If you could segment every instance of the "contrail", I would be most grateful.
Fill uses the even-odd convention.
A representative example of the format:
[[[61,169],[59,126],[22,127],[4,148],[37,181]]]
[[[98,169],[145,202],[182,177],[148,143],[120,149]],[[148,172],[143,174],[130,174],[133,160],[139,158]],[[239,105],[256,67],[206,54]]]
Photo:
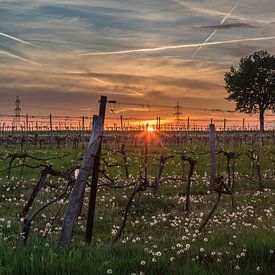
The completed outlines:
[[[35,46],[31,43],[26,41],[11,35],[1,32],[0,31],[0,36],[2,36],[10,39],[21,43],[26,45],[33,46]]]
[[[184,3],[178,0],[173,0],[171,1],[175,2],[181,6],[190,10],[196,12],[203,14],[206,14],[210,16],[225,16],[228,15],[224,12],[216,11],[217,10],[212,10],[200,7],[197,6],[189,3]],[[231,15],[231,18],[238,20],[245,21],[253,21],[254,23],[265,24],[269,24],[273,22],[272,20],[267,20],[255,18],[247,17],[248,16],[243,16],[237,15],[239,16],[233,15]]]
[[[0,56],[1,54],[4,55],[17,59],[18,59],[22,61],[26,62],[30,64],[35,64],[37,65],[38,63],[32,61],[20,56],[13,54],[9,52],[4,51],[0,51]]]
[[[220,20],[219,26],[222,26],[224,23],[231,15],[238,6],[240,2],[240,0],[239,0],[229,12],[229,13],[226,14],[221,21]],[[211,38],[213,38],[216,33],[217,33],[218,29],[218,28],[216,29],[207,37],[203,43],[204,44],[208,42]],[[193,58],[198,54],[201,49],[202,49],[203,45],[202,45],[192,54],[192,58]]]
[[[80,54],[80,56],[95,56],[112,55],[129,54],[133,53],[154,52],[160,51],[177,49],[190,48],[194,48],[202,46],[221,45],[228,44],[232,44],[242,42],[264,41],[269,40],[274,40],[275,36],[266,36],[268,37],[249,38],[243,39],[239,39],[223,41],[219,41],[202,43],[189,44],[175,45],[171,45],[153,48],[146,48],[130,50],[115,51],[103,52],[93,52]]]

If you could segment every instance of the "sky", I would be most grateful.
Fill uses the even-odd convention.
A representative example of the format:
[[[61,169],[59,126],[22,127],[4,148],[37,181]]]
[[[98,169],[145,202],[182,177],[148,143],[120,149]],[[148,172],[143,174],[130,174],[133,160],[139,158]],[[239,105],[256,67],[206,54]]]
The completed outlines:
[[[220,0],[196,0],[192,1],[176,0],[65,0],[9,1],[0,1],[0,113],[12,113],[15,99],[19,96],[23,113],[35,114],[90,115],[97,112],[99,95],[106,95],[109,100],[115,100],[122,103],[116,105],[114,110],[109,106],[109,116],[154,117],[157,113],[164,117],[173,116],[174,108],[145,107],[121,104],[125,102],[141,104],[174,106],[179,102],[183,116],[200,117],[209,117],[217,114],[196,109],[219,109],[234,110],[234,103],[225,101],[226,93],[224,86],[224,74],[232,65],[236,66],[240,58],[262,49],[268,50],[271,54],[275,54],[275,0],[242,0],[238,1]]]

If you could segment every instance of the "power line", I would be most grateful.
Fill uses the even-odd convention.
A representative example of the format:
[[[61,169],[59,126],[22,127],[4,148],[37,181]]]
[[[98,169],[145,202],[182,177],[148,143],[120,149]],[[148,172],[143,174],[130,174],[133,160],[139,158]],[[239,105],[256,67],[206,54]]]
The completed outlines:
[[[148,108],[150,109],[154,107],[161,108],[173,108],[173,109],[178,106],[168,105],[162,105],[152,104],[140,103],[128,102],[124,102],[113,100],[109,100],[108,103],[116,105],[136,106],[144,108]],[[192,110],[200,111],[204,111],[215,112],[224,113],[228,112],[229,113],[234,113],[239,111],[231,110],[227,110],[216,108],[210,109],[206,108],[192,107],[185,106],[181,106],[181,109]]]

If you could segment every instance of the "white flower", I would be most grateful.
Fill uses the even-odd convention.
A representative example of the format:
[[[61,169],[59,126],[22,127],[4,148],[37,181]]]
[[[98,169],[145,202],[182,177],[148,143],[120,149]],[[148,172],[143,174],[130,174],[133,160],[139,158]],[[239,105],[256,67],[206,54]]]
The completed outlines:
[[[145,265],[147,263],[145,261],[141,261],[140,263],[141,265]]]
[[[107,274],[112,274],[113,270],[112,272],[112,269],[108,269],[107,272]]]
[[[7,228],[11,228],[11,221],[9,219],[7,222]]]
[[[74,173],[75,175],[75,180],[77,178],[79,173],[79,169],[76,169]],[[109,274],[111,274],[110,272]],[[107,272],[108,272],[108,271],[107,270]]]

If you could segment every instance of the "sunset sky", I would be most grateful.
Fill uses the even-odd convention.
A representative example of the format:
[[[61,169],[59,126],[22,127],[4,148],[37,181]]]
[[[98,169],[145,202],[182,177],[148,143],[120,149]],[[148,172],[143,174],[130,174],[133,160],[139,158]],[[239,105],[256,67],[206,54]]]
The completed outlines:
[[[176,0],[98,0],[58,1],[54,0],[20,1],[0,1],[0,113],[12,113],[15,99],[18,94],[22,102],[23,113],[35,114],[90,115],[97,111],[97,101],[100,95],[107,95],[109,99],[125,102],[176,106],[177,101],[184,107],[234,109],[234,104],[224,100],[226,93],[223,87],[223,74],[233,65],[237,65],[240,58],[260,49],[265,49],[275,55],[275,0],[243,0],[239,1],[223,0],[196,0],[192,1]],[[173,115],[174,110],[154,107],[150,111],[142,107],[120,105],[113,117],[122,113],[126,116],[153,117],[157,114],[168,117]],[[211,112],[182,109],[183,116],[206,117],[214,116]]]

